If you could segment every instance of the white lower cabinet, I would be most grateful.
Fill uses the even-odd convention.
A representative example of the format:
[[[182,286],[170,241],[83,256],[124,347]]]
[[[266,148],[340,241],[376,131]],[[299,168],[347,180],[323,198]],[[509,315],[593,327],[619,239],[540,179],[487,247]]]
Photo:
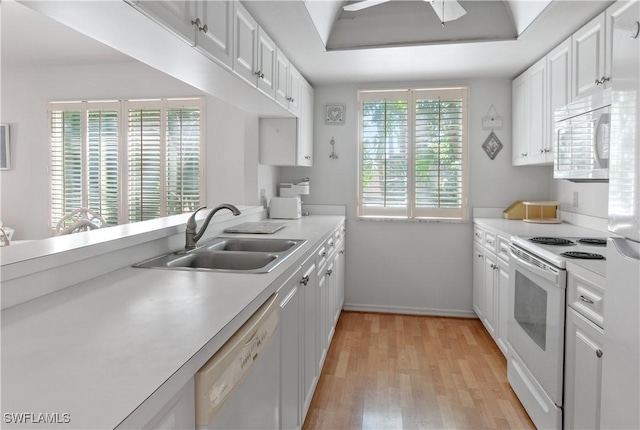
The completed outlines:
[[[508,238],[488,229],[475,225],[474,230],[473,255],[473,309],[502,352],[506,356],[508,352],[507,347],[507,329],[509,276],[508,263],[508,253],[505,249],[509,244]]]
[[[565,359],[565,390],[564,413],[564,429],[600,429],[600,414],[602,370],[602,358],[603,330],[573,309],[568,308],[566,322]]]
[[[317,300],[316,293],[317,287],[316,266],[314,261],[311,257],[307,262],[307,267],[303,268],[303,275],[301,287],[302,291],[303,310],[302,325],[299,329],[303,331],[303,338],[301,360],[302,378],[301,382],[302,386],[300,402],[302,411],[302,423],[309,407],[317,382],[318,376],[316,344],[316,332],[318,323]]]
[[[303,284],[301,283],[303,270],[301,267],[285,284],[279,292],[281,297],[280,330],[281,353],[280,370],[280,393],[281,397],[280,408],[280,421],[282,429],[301,429],[301,411],[300,404],[301,376],[302,372],[301,363],[300,345],[303,340],[300,328],[303,316],[301,302]]]

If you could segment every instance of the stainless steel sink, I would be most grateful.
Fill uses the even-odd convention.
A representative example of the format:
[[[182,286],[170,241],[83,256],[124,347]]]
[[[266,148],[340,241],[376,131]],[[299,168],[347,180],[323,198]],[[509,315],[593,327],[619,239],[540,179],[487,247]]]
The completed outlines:
[[[194,250],[177,252],[160,256],[134,265],[133,267],[176,270],[215,271],[243,273],[266,273],[274,269],[301,245],[306,241],[302,240],[267,239],[217,238]]]
[[[256,252],[284,252],[297,245],[301,241],[280,239],[253,239],[219,238],[205,245],[205,248],[211,250],[239,251]]]

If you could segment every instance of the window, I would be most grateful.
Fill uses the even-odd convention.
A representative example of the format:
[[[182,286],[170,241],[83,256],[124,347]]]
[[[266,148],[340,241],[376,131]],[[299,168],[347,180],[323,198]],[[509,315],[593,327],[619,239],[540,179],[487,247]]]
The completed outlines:
[[[83,207],[100,213],[109,226],[193,211],[203,204],[204,186],[202,160],[202,99],[166,99],[122,101],[50,103],[51,183],[51,225],[53,229],[60,219],[75,209]]]
[[[359,111],[359,169],[358,214],[360,218],[390,218],[467,220],[468,179],[467,162],[467,120],[468,112],[467,87],[412,90],[384,91],[360,91],[358,95]]]

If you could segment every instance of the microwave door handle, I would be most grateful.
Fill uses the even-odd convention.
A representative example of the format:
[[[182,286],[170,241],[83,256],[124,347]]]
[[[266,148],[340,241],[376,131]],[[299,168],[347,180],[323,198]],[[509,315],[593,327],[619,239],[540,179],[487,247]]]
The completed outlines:
[[[601,129],[604,125],[608,123],[608,114],[604,113],[598,117],[598,119],[593,121],[595,125],[595,137],[592,141],[592,149],[597,168],[603,168],[603,163],[600,154],[601,145],[603,144],[602,134],[600,133]],[[605,122],[605,117],[607,117],[607,119]]]

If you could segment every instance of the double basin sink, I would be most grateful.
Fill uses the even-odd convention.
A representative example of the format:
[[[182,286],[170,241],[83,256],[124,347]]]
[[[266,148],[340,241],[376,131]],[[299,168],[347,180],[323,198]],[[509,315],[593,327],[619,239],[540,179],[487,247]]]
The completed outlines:
[[[182,270],[234,272],[241,273],[268,273],[276,267],[305,242],[305,240],[238,238],[216,238],[195,249],[187,251],[180,251],[160,256],[134,265],[134,267]]]

